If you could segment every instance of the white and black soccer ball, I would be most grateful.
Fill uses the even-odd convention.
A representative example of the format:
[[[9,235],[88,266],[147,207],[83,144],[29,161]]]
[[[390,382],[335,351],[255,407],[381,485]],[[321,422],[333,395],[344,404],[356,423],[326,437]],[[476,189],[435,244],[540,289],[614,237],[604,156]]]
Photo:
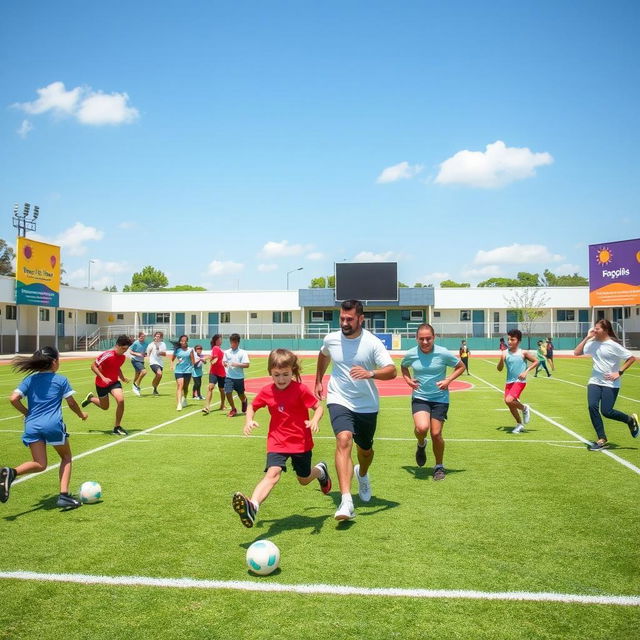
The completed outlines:
[[[79,493],[80,499],[83,504],[91,504],[99,501],[102,497],[102,491],[101,486],[98,482],[88,481],[81,485]]]
[[[246,562],[250,571],[258,575],[269,575],[278,568],[280,560],[280,550],[275,544],[267,540],[260,540],[253,543],[248,549],[246,555]]]

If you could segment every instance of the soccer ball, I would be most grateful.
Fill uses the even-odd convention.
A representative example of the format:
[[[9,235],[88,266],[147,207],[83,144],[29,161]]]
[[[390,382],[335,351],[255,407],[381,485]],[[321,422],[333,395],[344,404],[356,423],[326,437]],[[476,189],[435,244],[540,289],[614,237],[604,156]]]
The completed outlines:
[[[81,502],[85,504],[91,504],[96,502],[100,500],[102,496],[102,492],[100,484],[97,482],[91,481],[87,481],[81,485],[79,493]]]
[[[280,550],[275,544],[267,540],[260,540],[253,543],[248,549],[246,555],[246,562],[250,571],[259,575],[269,575],[279,566],[280,556]]]

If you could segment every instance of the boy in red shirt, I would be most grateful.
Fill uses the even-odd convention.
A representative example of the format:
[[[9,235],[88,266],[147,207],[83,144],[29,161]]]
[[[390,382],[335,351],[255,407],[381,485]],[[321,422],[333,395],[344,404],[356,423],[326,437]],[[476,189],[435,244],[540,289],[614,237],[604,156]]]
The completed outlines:
[[[105,411],[109,408],[109,395],[111,394],[116,402],[115,426],[112,434],[124,436],[128,435],[127,431],[121,427],[121,423],[124,412],[124,392],[120,381],[127,383],[130,381],[122,374],[121,368],[126,359],[125,354],[133,341],[128,335],[119,336],[113,349],[103,352],[90,367],[96,376],[95,381],[97,398],[93,393],[89,393],[81,404],[83,408],[93,404]]]
[[[233,495],[232,505],[244,526],[252,528],[260,505],[267,497],[286,469],[286,460],[290,458],[299,483],[304,486],[317,479],[323,493],[328,494],[331,489],[331,482],[326,463],[321,462],[311,468],[313,442],[312,433],[318,432],[318,425],[323,413],[323,407],[307,387],[300,382],[300,369],[297,356],[287,349],[276,349],[271,352],[268,359],[268,370],[274,382],[262,388],[247,410],[244,434],[248,436],[259,424],[253,420],[256,410],[266,406],[271,416],[267,441],[267,462],[263,479],[257,484],[250,499],[238,492]],[[309,408],[314,410],[313,417],[309,420]]]

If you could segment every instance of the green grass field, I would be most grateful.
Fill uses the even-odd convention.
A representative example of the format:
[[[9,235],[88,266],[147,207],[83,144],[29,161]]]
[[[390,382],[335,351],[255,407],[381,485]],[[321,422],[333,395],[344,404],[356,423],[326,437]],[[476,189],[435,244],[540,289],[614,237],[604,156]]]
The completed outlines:
[[[495,369],[495,359],[472,358],[472,390],[452,393],[449,420],[445,426],[447,479],[433,482],[431,450],[425,469],[414,465],[415,446],[408,397],[382,398],[371,478],[374,498],[366,506],[356,498],[357,519],[339,525],[332,517],[340,498],[333,463],[334,438],[326,415],[316,440],[314,461],[326,460],[334,476],[334,491],[325,497],[316,483],[301,488],[290,470],[263,505],[254,529],[244,529],[229,503],[234,490],[250,493],[263,471],[268,413],[258,412],[261,427],[251,439],[242,436],[243,417],[230,419],[218,412],[203,417],[195,400],[181,413],[175,411],[173,379],[168,370],[160,397],[133,397],[127,384],[125,420],[129,438],[112,437],[113,414],[91,406],[87,423],[65,409],[74,455],[73,490],[86,480],[97,480],[103,487],[104,501],[65,513],[56,508],[57,471],[53,469],[13,485],[10,501],[0,507],[1,558],[0,638],[370,638],[608,638],[636,638],[640,624],[640,532],[638,498],[640,483],[640,440],[633,440],[624,425],[607,421],[610,452],[588,452],[583,442],[562,427],[590,440],[595,437],[586,410],[586,383],[591,364],[589,359],[557,359],[555,377],[531,379],[523,397],[535,411],[526,434],[511,435],[512,422],[500,395],[504,379]],[[7,401],[0,410],[0,464],[15,466],[29,456],[20,439],[21,421]],[[282,554],[280,570],[262,579],[247,573],[243,558],[249,544],[264,537],[278,544]],[[640,366],[625,374],[617,409],[637,413],[640,408]],[[61,365],[81,399],[94,385],[88,361],[70,360]],[[633,596],[632,606],[555,601],[548,595],[536,602],[534,594],[566,594],[573,596]],[[7,367],[0,367],[0,395],[8,396],[20,378]],[[253,358],[248,377],[265,376],[265,358]],[[81,582],[50,581],[52,574],[79,574]],[[491,598],[505,592],[526,592],[522,599]],[[150,583],[123,580],[123,576],[160,579]],[[314,372],[315,361],[304,359],[305,374]],[[400,589],[396,596],[363,590]],[[18,579],[9,572],[34,572]],[[199,583],[168,582],[186,577]],[[455,590],[478,592],[475,599]],[[58,462],[56,452],[50,449],[50,463]]]

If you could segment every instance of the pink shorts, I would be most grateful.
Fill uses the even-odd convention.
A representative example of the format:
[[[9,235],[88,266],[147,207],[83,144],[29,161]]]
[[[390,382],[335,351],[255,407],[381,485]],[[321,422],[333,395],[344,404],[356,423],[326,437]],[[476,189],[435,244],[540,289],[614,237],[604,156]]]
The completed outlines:
[[[512,382],[505,385],[504,395],[505,399],[509,396],[515,399],[519,399],[520,396],[526,386],[526,382]]]

